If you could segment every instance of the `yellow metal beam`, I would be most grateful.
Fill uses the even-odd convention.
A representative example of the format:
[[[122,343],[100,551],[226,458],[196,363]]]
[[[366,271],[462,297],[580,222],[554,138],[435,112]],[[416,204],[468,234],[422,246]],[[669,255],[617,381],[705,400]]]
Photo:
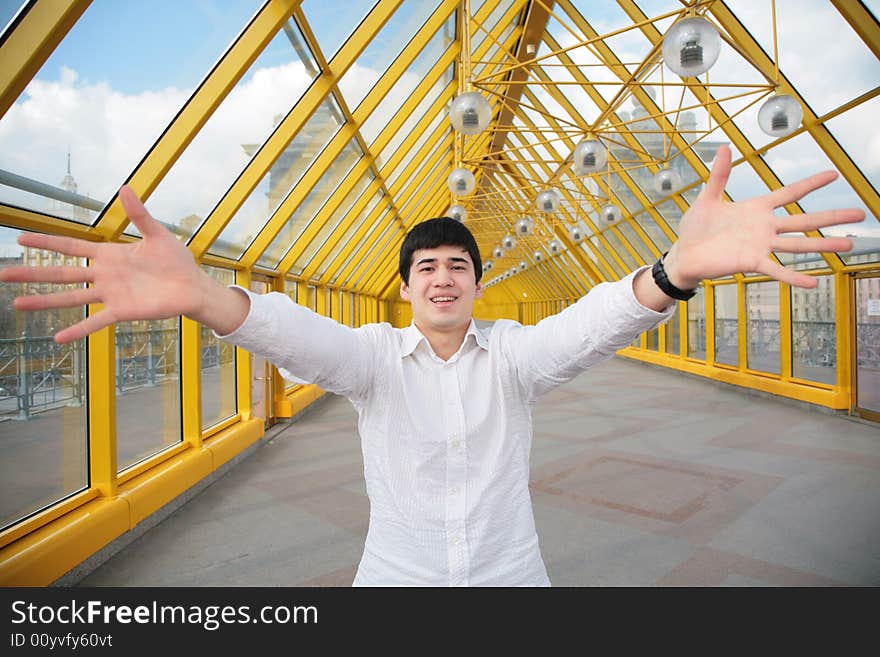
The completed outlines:
[[[203,82],[126,182],[143,199],[147,199],[160,181],[228,94],[287,20],[299,0],[274,0],[265,4]],[[114,240],[122,233],[128,221],[118,195],[106,210],[96,225],[97,232],[107,240]]]
[[[90,4],[92,0],[53,0],[29,3],[18,22],[0,45],[0,117],[4,116],[9,109],[21,95],[27,85],[33,78]]]

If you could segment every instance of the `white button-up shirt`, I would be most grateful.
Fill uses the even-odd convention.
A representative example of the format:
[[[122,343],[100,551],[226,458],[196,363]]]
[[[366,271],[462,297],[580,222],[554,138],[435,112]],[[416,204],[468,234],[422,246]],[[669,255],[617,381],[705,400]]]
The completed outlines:
[[[549,585],[536,534],[528,485],[532,432],[531,405],[543,394],[630,344],[634,337],[668,319],[675,306],[660,314],[639,304],[631,288],[634,272],[619,282],[598,285],[575,304],[531,327],[503,319],[482,330],[472,321],[460,349],[446,361],[438,358],[415,325],[399,330],[384,322],[351,329],[295,303],[283,294],[249,295],[252,307],[244,323],[233,334],[218,337],[263,356],[296,377],[348,398],[357,409],[370,513],[369,529],[354,585],[503,586]]]

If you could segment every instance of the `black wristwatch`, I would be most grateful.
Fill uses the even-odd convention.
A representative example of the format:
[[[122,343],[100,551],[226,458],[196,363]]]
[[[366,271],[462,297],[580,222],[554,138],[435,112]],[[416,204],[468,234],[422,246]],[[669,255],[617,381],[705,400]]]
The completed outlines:
[[[667,295],[675,299],[686,301],[692,298],[696,293],[697,289],[683,290],[673,285],[669,280],[664,268],[663,261],[668,252],[665,252],[654,264],[652,270],[653,279],[659,288]]]

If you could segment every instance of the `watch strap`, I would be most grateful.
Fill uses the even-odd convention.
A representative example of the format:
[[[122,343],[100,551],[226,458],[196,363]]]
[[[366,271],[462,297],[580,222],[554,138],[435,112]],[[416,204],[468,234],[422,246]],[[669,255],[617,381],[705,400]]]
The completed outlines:
[[[655,263],[652,268],[652,275],[655,282],[660,289],[668,296],[678,300],[686,301],[693,297],[696,293],[696,289],[688,290],[683,290],[672,284],[669,280],[664,267],[663,261],[668,252],[665,252]]]

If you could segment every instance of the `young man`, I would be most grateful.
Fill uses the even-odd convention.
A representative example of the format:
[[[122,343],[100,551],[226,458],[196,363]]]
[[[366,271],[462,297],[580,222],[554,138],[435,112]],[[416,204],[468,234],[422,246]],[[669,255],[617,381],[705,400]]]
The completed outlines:
[[[212,328],[223,339],[261,355],[292,374],[350,399],[358,412],[367,490],[371,505],[369,529],[355,585],[549,585],[539,548],[528,489],[532,404],[543,394],[625,347],[637,335],[671,316],[676,298],[685,298],[702,280],[742,272],[760,272],[795,286],[815,287],[814,278],[780,266],[768,257],[774,251],[847,251],[853,246],[846,238],[783,237],[779,235],[862,220],[861,210],[839,210],[779,218],[772,211],[834,180],[836,173],[824,172],[756,199],[730,204],[722,198],[730,167],[730,150],[722,146],[706,186],[681,221],[678,241],[651,272],[644,267],[618,282],[598,285],[571,307],[530,327],[499,319],[488,329],[477,329],[471,315],[474,300],[482,294],[480,257],[473,237],[464,226],[446,217],[422,222],[409,232],[400,251],[401,296],[412,304],[413,323],[403,330],[379,323],[352,329],[316,314],[280,294],[254,295],[243,289],[221,287],[196,266],[189,251],[149,215],[128,187],[120,192],[127,214],[145,238],[137,244],[100,244],[44,235],[22,235],[19,243],[91,259],[89,267],[7,268],[0,276],[5,281],[92,282],[89,288],[16,299],[15,308],[29,310],[103,302],[104,310],[55,335],[58,342],[74,340],[113,322],[132,319],[154,319],[184,314]]]

